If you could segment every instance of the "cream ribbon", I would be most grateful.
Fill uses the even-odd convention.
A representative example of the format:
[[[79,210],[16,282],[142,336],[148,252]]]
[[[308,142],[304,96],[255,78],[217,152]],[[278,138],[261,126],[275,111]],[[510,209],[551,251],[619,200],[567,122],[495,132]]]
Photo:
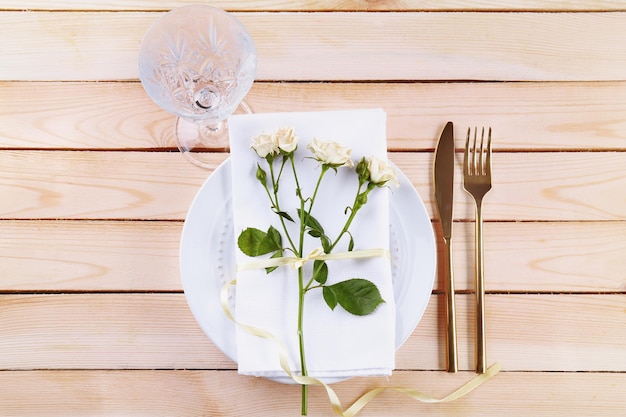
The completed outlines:
[[[301,267],[306,263],[310,261],[321,260],[331,260],[352,259],[374,257],[389,257],[389,251],[384,249],[372,249],[342,252],[325,254],[322,248],[316,248],[303,258],[297,257],[288,257],[272,258],[256,259],[241,265],[237,265],[237,271],[275,267],[289,265],[296,270]]]
[[[348,409],[344,410],[339,398],[333,389],[327,384],[316,378],[294,374],[289,365],[287,350],[283,342],[271,333],[265,330],[238,322],[233,316],[228,303],[228,290],[230,286],[236,285],[236,280],[232,280],[223,286],[220,296],[222,308],[228,318],[245,331],[255,336],[271,340],[276,344],[279,350],[279,359],[281,367],[294,382],[303,385],[320,385],[325,388],[332,408],[335,414],[344,417],[353,417],[374,398],[386,390],[393,390],[405,394],[418,401],[425,403],[443,403],[453,401],[466,395],[474,390],[497,374],[501,368],[497,362],[489,367],[486,373],[478,375],[443,398],[435,398],[409,387],[394,386],[378,387],[369,391],[357,399]]]

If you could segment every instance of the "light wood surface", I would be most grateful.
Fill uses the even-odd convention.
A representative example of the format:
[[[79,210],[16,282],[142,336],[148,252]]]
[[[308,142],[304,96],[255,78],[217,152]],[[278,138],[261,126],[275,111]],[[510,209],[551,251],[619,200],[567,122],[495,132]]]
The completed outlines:
[[[437,137],[448,120],[455,122],[458,164],[453,241],[461,373],[445,373],[443,283],[438,277],[426,313],[396,357],[397,368],[389,379],[357,378],[335,385],[345,407],[368,389],[383,385],[412,387],[441,398],[473,377],[473,205],[461,187],[461,152],[467,126],[492,126],[494,134],[494,187],[485,200],[485,257],[488,359],[503,366],[499,375],[466,397],[446,404],[422,404],[390,391],[374,399],[359,416],[620,416],[626,408],[626,42],[626,1],[495,1],[219,0],[204,2],[234,12],[251,31],[259,52],[258,78],[246,99],[255,112],[382,107],[387,114],[389,156],[408,177],[426,204],[436,235],[441,236],[434,206],[431,168]],[[186,302],[179,274],[179,241],[187,209],[210,172],[186,163],[166,134],[175,120],[148,98],[137,77],[137,49],[147,27],[165,11],[188,2],[173,0],[64,1],[0,0],[0,416],[298,416],[300,388],[238,375],[236,365],[201,331]],[[310,416],[333,416],[323,389],[311,389]],[[212,152],[213,170],[229,157],[226,144]]]
[[[235,14],[249,30],[256,44],[259,61],[257,71],[258,80],[419,80],[580,81],[621,80],[626,59],[624,12],[598,13],[502,13],[468,12],[464,13],[402,12],[379,13],[338,11],[311,13],[290,12],[276,13],[247,12]],[[137,50],[144,32],[163,13],[141,12],[59,12],[52,13],[30,13],[0,12],[0,26],[11,35],[0,42],[0,53],[7,58],[0,69],[0,78],[12,80],[131,80],[137,77]]]
[[[497,138],[493,145],[496,150],[556,151],[561,150],[626,150],[626,121],[623,116],[626,105],[626,81],[606,82],[427,83],[416,81],[404,83],[360,83],[300,82],[278,83],[256,82],[245,100],[255,112],[310,111],[332,108],[338,109],[382,107],[388,116],[388,145],[391,150],[431,151],[435,144],[433,137],[439,135],[443,119],[453,120],[457,127],[457,134],[464,138],[466,127],[482,123],[491,125]],[[0,82],[3,98],[0,102],[0,147],[17,149],[148,149],[174,147],[174,143],[163,138],[164,133],[171,128],[174,118],[151,101],[138,82]]]
[[[382,1],[362,0],[328,0],[323,2],[316,0],[210,0],[203,3],[231,11],[280,11],[284,10],[295,11],[388,11],[392,10],[409,11],[419,11],[423,10],[438,11],[469,11],[476,10],[499,11],[522,11],[526,10],[545,11],[617,11],[626,9],[626,3],[622,0],[581,0],[574,2],[566,0],[386,0]],[[81,10],[167,10],[190,3],[183,0],[105,0],[95,1],[73,0],[60,1],[32,0],[25,2],[21,0],[3,0],[2,7],[11,10],[66,10],[70,9]]]
[[[203,335],[188,309],[184,296],[180,294],[22,294],[2,296],[0,310],[5,318],[5,327],[0,345],[4,352],[0,365],[4,369],[102,369],[231,369],[236,366]],[[571,294],[564,295],[488,294],[487,301],[489,356],[500,361],[504,371],[603,371],[607,369],[626,372],[626,361],[622,352],[626,347],[626,335],[623,331],[623,295]],[[410,339],[398,350],[396,368],[424,370],[445,368],[441,351],[445,345],[440,327],[443,320],[443,296],[437,295],[432,298],[427,311]],[[473,321],[472,296],[465,294],[457,296],[459,349],[460,367],[467,370],[473,367]]]

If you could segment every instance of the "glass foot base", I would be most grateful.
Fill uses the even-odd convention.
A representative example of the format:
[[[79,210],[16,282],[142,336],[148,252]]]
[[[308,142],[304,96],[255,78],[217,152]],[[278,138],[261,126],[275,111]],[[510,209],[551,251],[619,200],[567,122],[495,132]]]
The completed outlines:
[[[185,158],[190,162],[197,166],[207,169],[215,169],[214,159],[212,162],[211,153],[218,151],[227,151],[229,148],[229,135],[228,131],[227,120],[224,120],[217,124],[211,125],[206,125],[190,122],[179,117],[176,120],[174,128],[174,138],[179,149]],[[245,102],[241,102],[233,114],[251,114],[252,110]]]

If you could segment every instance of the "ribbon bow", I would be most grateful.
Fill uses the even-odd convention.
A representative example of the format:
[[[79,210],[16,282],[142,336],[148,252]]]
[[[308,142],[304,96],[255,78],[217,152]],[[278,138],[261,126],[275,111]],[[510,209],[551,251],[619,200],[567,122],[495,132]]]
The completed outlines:
[[[289,265],[296,270],[300,268],[309,261],[322,260],[329,260],[352,259],[365,258],[381,256],[390,257],[389,250],[379,248],[353,251],[332,253],[326,254],[323,249],[318,247],[303,257],[283,257],[277,258],[259,259],[237,266],[238,271],[254,269],[258,269],[276,267],[285,265]]]

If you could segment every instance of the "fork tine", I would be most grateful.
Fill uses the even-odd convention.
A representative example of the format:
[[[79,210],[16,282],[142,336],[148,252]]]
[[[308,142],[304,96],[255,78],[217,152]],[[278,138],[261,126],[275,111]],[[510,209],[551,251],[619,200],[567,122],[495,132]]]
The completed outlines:
[[[490,177],[491,175],[491,155],[492,151],[491,144],[491,127],[489,127],[488,134],[486,160],[486,165],[485,174]]]
[[[463,167],[465,176],[491,176],[491,170],[492,141],[491,136],[492,130],[490,126],[485,133],[485,127],[481,127],[481,137],[478,139],[478,129],[474,126],[473,138],[471,126],[467,131],[464,156]]]
[[[485,130],[482,126],[481,131],[480,149],[479,158],[479,162],[477,171],[477,175],[485,175],[485,164],[486,162],[484,161],[485,157],[484,158],[485,152],[484,142],[485,136]]]
[[[470,172],[470,175],[475,175],[477,174],[478,162],[476,153],[477,135],[477,127],[475,127],[474,130],[474,134],[473,141],[471,149],[472,155],[472,164]]]
[[[464,157],[463,167],[464,171],[464,175],[466,176],[470,174],[470,165],[469,150],[470,136],[471,128],[468,127],[467,135],[466,139]]]

